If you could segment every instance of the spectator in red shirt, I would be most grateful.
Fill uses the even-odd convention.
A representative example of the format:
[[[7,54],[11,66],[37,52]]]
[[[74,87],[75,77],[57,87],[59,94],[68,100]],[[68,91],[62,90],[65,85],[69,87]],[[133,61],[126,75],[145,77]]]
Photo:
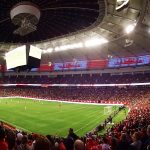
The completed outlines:
[[[1,126],[0,129],[0,150],[8,150],[8,145],[5,141],[5,131]]]

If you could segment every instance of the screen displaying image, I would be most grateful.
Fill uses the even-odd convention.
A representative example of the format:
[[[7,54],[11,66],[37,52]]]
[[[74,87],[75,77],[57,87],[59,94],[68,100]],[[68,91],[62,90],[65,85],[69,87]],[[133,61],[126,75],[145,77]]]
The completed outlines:
[[[26,53],[26,46],[24,45],[22,46],[17,48],[9,52],[5,55],[6,57],[6,63],[7,69],[11,69],[17,67],[22,66],[27,64]]]
[[[41,49],[40,49],[36,47],[31,45],[30,48],[29,56],[39,59],[41,59],[41,51],[42,53]]]

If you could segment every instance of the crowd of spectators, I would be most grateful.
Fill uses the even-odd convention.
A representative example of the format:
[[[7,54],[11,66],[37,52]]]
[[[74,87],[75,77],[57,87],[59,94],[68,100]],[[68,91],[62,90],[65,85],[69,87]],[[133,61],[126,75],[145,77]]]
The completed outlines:
[[[0,150],[150,150],[150,86],[140,86],[108,87],[25,87],[20,86],[16,87],[1,87],[0,92],[0,97],[6,97],[17,96],[26,97],[28,92],[28,97],[35,98],[45,99],[50,100],[59,100],[80,102],[99,103],[120,103],[124,104],[130,108],[130,112],[128,113],[127,118],[123,121],[110,127],[106,125],[107,133],[103,135],[99,135],[96,130],[91,131],[82,137],[78,137],[71,127],[69,130],[69,134],[65,137],[59,137],[48,134],[47,136],[43,136],[32,133],[26,133],[22,131],[8,129],[5,124],[1,122],[0,127]],[[129,83],[134,81],[133,78],[127,78],[126,81],[124,81],[124,77],[121,79],[109,75],[110,79],[115,78],[114,82],[126,82],[128,80]],[[142,79],[135,76],[134,82],[143,82],[144,80],[149,81],[149,75]],[[61,83],[65,83],[65,82],[66,78],[68,79],[66,82],[71,82],[68,77],[62,77]],[[84,80],[83,82],[85,83],[93,82],[93,81]],[[89,75],[89,78],[93,78],[98,84],[101,79],[97,82],[93,77]],[[78,77],[76,81],[72,80],[72,82],[78,83]],[[79,83],[81,79],[83,76],[79,77]],[[27,84],[30,82],[26,80]],[[36,77],[40,79],[40,77]]]
[[[131,105],[131,106],[138,101],[142,101],[145,98],[149,98],[150,96],[150,87],[148,86],[136,86],[130,87],[132,86],[118,87],[26,87],[18,86],[16,87],[1,87],[0,94],[1,97],[14,96],[26,97],[43,99],[52,100],[72,101],[77,102],[99,103],[119,103],[127,105]]]
[[[124,83],[131,83],[136,82],[134,83],[145,82],[150,82],[150,73],[136,74],[113,75],[104,73],[106,74],[87,74],[67,75],[47,76],[41,75],[43,76],[25,76],[21,75],[17,76],[5,76],[0,79],[0,83],[2,84],[6,83],[11,84],[9,83],[15,84],[19,83],[30,84],[108,84],[113,83],[111,84]]]

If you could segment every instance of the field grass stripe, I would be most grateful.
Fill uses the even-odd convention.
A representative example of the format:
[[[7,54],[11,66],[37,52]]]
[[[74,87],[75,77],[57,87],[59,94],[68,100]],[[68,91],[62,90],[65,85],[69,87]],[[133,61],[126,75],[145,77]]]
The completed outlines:
[[[89,123],[75,131],[76,133],[84,128],[88,126],[92,123],[93,125],[93,121],[94,122],[98,120],[99,122],[101,121],[97,119],[101,119],[99,118],[105,115],[100,115],[102,116],[99,116],[91,121]],[[96,124],[96,123],[95,122],[95,124]],[[97,125],[98,125],[98,124],[97,123]]]
[[[93,110],[89,113],[88,114],[89,117],[86,116],[85,120],[86,118],[88,121],[88,119],[93,117],[93,116],[97,115],[97,111],[100,115],[100,111],[95,109]],[[71,116],[67,115],[68,120],[69,118],[73,119],[73,116],[69,115]],[[78,114],[80,114],[85,110],[81,109],[83,110],[78,111]],[[75,115],[75,117],[79,118],[78,117],[78,116]],[[82,120],[83,120],[83,119],[82,118]],[[75,124],[76,124],[76,123],[75,122]]]
[[[77,122],[70,124],[73,126],[77,124],[77,125],[81,124],[79,125],[85,124],[87,125],[85,126],[80,128],[80,129],[83,128],[81,129],[85,128],[85,127],[94,122],[95,122],[96,119],[97,121],[99,117],[99,120],[102,116],[106,116],[105,115],[101,115],[97,117],[97,118],[93,120],[89,123],[88,123],[88,125],[87,124],[87,123],[83,123],[88,121],[89,122],[89,120],[92,120],[90,119],[94,117],[93,116],[97,115],[96,112],[98,111],[98,115],[99,114],[103,113],[103,111],[100,112],[99,110],[97,110],[93,112],[92,112],[90,116],[88,112],[88,115],[91,117],[87,117],[83,120],[84,119],[77,121],[79,122],[75,121]],[[60,129],[65,129],[66,127],[62,128]],[[77,132],[77,130],[74,131]],[[62,131],[58,132],[61,133],[61,132]],[[99,121],[100,123],[100,120]],[[94,124],[95,124],[96,123],[94,123]],[[97,124],[98,124],[98,123],[97,122]]]
[[[94,110],[91,113],[88,113],[88,116],[91,116],[87,118],[87,117],[86,118],[88,120],[88,118],[91,118],[96,115],[97,110]],[[73,116],[70,115],[71,116],[67,115],[66,117],[67,117],[68,120],[69,118],[73,119]],[[82,113],[84,110],[83,109],[79,111],[78,111],[78,114],[80,114],[80,112]],[[78,117],[78,116],[74,116],[74,117]],[[85,109],[86,110],[86,109]],[[99,112],[99,111],[98,111]]]

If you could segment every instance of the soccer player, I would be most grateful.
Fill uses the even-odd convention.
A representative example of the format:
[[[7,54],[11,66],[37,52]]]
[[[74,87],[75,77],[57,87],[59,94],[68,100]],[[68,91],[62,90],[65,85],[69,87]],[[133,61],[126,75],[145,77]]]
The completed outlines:
[[[59,109],[63,108],[62,107],[62,102],[59,102]]]

